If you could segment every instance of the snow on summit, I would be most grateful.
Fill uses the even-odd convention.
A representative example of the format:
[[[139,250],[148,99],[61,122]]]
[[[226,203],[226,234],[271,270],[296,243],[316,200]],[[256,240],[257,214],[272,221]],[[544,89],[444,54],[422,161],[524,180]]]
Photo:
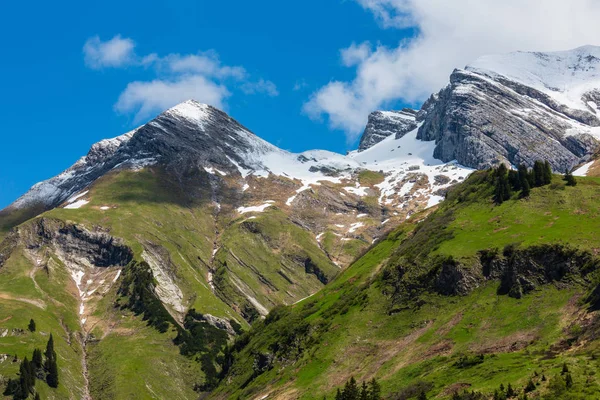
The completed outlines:
[[[584,46],[569,51],[549,52],[516,52],[507,54],[483,56],[467,66],[466,70],[494,78],[502,76],[539,90],[558,102],[575,109],[590,111],[590,106],[595,113],[596,105],[591,105],[583,98],[586,93],[600,89],[600,46]]]

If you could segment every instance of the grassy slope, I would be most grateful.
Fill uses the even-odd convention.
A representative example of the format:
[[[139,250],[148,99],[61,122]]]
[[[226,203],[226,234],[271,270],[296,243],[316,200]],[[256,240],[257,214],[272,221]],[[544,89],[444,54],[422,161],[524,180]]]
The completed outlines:
[[[233,223],[224,233],[221,238],[222,246],[216,256],[218,264],[217,275],[222,271],[230,279],[241,280],[250,290],[249,294],[269,309],[278,304],[290,304],[313,293],[315,288],[323,285],[314,273],[307,273],[303,264],[305,260],[309,260],[317,266],[327,281],[331,280],[340,270],[325,255],[312,235],[288,220],[284,213],[272,208],[250,219],[242,217]]]
[[[427,257],[433,254],[452,255],[466,261],[473,259],[479,250],[519,242],[524,246],[536,244],[562,242],[593,251],[599,248],[597,215],[600,204],[600,179],[592,178],[580,179],[577,188],[565,188],[556,176],[554,186],[534,189],[529,200],[514,199],[496,208],[491,202],[491,192],[478,174],[463,186],[429,219],[419,225],[409,222],[376,246],[318,294],[291,308],[280,310],[275,318],[256,327],[248,344],[239,353],[229,377],[214,394],[214,398],[259,398],[267,394],[271,397],[313,399],[332,398],[335,390],[353,375],[359,380],[378,377],[386,394],[396,393],[418,381],[431,382],[430,396],[450,397],[452,386],[462,383],[474,389],[491,392],[502,383],[523,387],[535,371],[550,377],[557,375],[563,362],[569,363],[576,384],[570,392],[574,398],[597,397],[600,392],[600,383],[595,374],[600,366],[595,357],[589,358],[598,345],[595,341],[567,351],[550,352],[549,348],[565,339],[573,339],[580,333],[584,309],[580,301],[589,288],[575,284],[565,287],[547,285],[520,299],[496,295],[498,282],[490,281],[464,297],[447,297],[434,294],[420,295],[420,307],[409,307],[389,316],[389,300],[383,293],[377,271],[391,258],[392,262],[404,255],[396,253],[400,248]],[[292,351],[276,363],[273,369],[252,378],[254,353],[273,353],[273,343],[282,344],[282,331],[300,340],[304,350],[299,357]],[[460,368],[454,365],[461,354],[487,353],[484,363],[476,367]],[[428,224],[436,228],[421,241],[414,228],[427,232]],[[547,392],[547,382],[540,382],[538,392]],[[441,218],[450,211],[453,218]],[[447,229],[435,225],[447,222]]]
[[[240,220],[232,222],[215,222],[215,212],[210,193],[197,192],[194,201],[190,201],[177,184],[172,183],[159,170],[144,170],[139,172],[123,171],[105,176],[92,186],[87,197],[91,202],[80,209],[57,209],[46,212],[45,216],[78,223],[90,228],[97,226],[108,228],[113,236],[123,238],[140,259],[144,243],[151,242],[168,250],[178,285],[182,290],[188,306],[200,312],[237,320],[246,324],[237,312],[212,292],[207,279],[214,241],[224,248],[234,248],[241,258],[260,270],[263,278],[276,282],[280,292],[269,293],[262,287],[259,279],[232,260],[228,259],[230,268],[250,285],[257,296],[269,309],[279,302],[291,302],[306,296],[316,287],[322,286],[318,279],[292,263],[282,264],[278,256],[299,256],[311,258],[331,280],[338,270],[319,249],[318,245],[308,233],[286,219],[284,213],[269,210],[270,217],[255,220],[261,225],[261,235],[254,235],[240,228]],[[116,295],[114,287],[100,304],[93,317],[101,322],[93,327],[93,338],[88,344],[90,390],[94,398],[194,398],[194,383],[201,383],[203,375],[198,364],[180,355],[178,347],[173,345],[174,330],[162,335],[126,311],[115,309],[113,305]],[[25,328],[30,317],[39,320],[39,330],[59,332],[56,340],[59,354],[66,361],[60,365],[63,378],[57,392],[47,388],[48,396],[62,398],[78,393],[83,386],[80,343],[73,339],[79,330],[77,291],[63,266],[55,259],[56,274],[35,273],[41,281],[47,281],[49,296],[61,298],[60,313],[48,306],[45,311],[21,299],[40,299],[28,274],[34,267],[23,255],[15,255],[1,271],[0,294],[5,297],[0,304],[0,321],[6,318],[0,328]],[[23,336],[0,338],[0,353],[17,353],[20,358],[32,352],[34,344],[42,348],[47,339],[40,335],[27,333]],[[0,374],[11,376],[18,370],[18,363],[0,362]],[[295,283],[290,285],[277,273],[281,269]],[[71,346],[67,345],[67,332],[71,332]],[[198,185],[209,189],[209,183]]]

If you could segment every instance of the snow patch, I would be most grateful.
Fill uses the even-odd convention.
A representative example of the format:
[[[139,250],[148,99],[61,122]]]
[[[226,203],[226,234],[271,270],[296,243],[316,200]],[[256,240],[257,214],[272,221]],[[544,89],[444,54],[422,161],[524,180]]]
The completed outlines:
[[[574,176],[578,176],[582,177],[587,176],[588,173],[590,168],[595,162],[596,161],[592,161],[587,163],[581,167],[575,170],[573,173]]]
[[[263,204],[258,206],[242,207],[238,207],[237,209],[238,213],[243,214],[250,212],[264,212],[264,210],[272,206],[273,206],[274,201],[267,201],[267,202]]]

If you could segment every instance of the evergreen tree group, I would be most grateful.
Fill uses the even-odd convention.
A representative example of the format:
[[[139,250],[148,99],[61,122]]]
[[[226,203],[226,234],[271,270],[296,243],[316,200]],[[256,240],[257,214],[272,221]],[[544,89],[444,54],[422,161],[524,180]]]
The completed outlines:
[[[52,335],[50,335],[44,356],[39,348],[34,349],[31,361],[26,357],[22,360],[19,369],[19,374],[18,379],[9,379],[5,390],[3,394],[7,396],[12,396],[16,400],[22,400],[27,399],[30,395],[34,395],[34,399],[39,399],[39,395],[35,390],[36,379],[45,379],[49,386],[54,388],[58,387],[58,372],[56,352],[54,350],[54,343]],[[45,363],[43,357],[46,357]]]
[[[57,357],[56,353],[54,349],[54,343],[52,334],[50,334],[45,353],[46,360],[45,363],[45,369],[47,373],[46,377],[46,381],[49,386],[54,388],[58,387],[59,382],[58,377]]]
[[[353,376],[346,383],[343,389],[338,389],[334,400],[381,400],[381,389],[379,383],[374,378],[369,382],[363,382],[360,388]]]
[[[552,180],[552,169],[549,162],[539,160],[534,163],[533,168],[529,169],[523,164],[519,165],[518,170],[509,170],[503,163],[493,170],[494,186],[494,200],[496,204],[500,204],[510,199],[514,192],[520,192],[520,197],[525,198],[529,196],[531,188],[544,186],[550,184]]]

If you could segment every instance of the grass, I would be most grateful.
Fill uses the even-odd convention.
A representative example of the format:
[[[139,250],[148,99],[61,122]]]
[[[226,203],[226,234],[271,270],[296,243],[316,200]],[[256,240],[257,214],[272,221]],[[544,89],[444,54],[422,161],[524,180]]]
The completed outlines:
[[[449,196],[449,200],[423,222],[413,218],[375,246],[316,295],[293,306],[279,310],[264,323],[259,323],[241,344],[227,382],[212,393],[212,398],[287,397],[310,399],[333,398],[336,389],[352,376],[361,381],[376,377],[382,384],[384,394],[392,395],[420,382],[432,383],[429,397],[449,398],[458,383],[489,394],[501,384],[523,388],[534,372],[555,378],[564,362],[573,366],[576,384],[565,394],[556,394],[545,381],[535,391],[549,398],[588,398],[600,395],[600,384],[596,375],[600,366],[592,355],[597,351],[599,343],[581,338],[595,329],[582,327],[580,319],[587,312],[583,300],[590,290],[590,283],[575,279],[552,285],[543,285],[519,299],[497,294],[499,281],[487,281],[465,296],[445,296],[425,291],[390,315],[390,298],[385,295],[381,272],[406,256],[425,264],[437,255],[451,255],[475,269],[478,251],[519,242],[522,248],[543,244],[566,243],[580,249],[594,252],[599,246],[596,232],[600,190],[600,180],[594,178],[580,179],[576,188],[565,187],[555,176],[555,185],[534,189],[528,200],[513,199],[500,206],[492,205],[490,187],[486,184],[484,173],[477,173]],[[255,354],[273,353],[276,360],[272,369],[255,376],[251,372]],[[459,357],[484,354],[484,362],[474,367],[457,367]],[[595,314],[588,314],[587,321],[595,321]],[[327,246],[327,233],[321,240]]]

